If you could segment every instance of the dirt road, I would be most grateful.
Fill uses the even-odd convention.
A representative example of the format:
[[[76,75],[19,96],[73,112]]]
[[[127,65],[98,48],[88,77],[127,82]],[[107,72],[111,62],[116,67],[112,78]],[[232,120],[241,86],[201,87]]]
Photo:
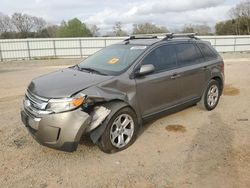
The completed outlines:
[[[225,92],[217,108],[211,112],[202,111],[196,106],[162,118],[144,127],[143,131],[135,143],[126,150],[116,154],[109,155],[102,152],[85,137],[75,153],[66,153],[41,146],[35,141],[30,136],[20,120],[19,111],[25,89],[32,78],[64,67],[80,60],[56,60],[48,62],[44,61],[0,63],[0,187],[39,187],[43,188],[48,187],[157,187],[178,187],[213,188],[250,187],[250,58],[234,59],[226,58],[226,85]]]

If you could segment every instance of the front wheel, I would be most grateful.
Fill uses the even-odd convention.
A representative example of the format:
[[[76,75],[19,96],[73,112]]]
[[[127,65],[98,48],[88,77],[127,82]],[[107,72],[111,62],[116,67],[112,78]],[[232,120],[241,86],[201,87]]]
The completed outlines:
[[[107,153],[112,153],[120,151],[125,149],[131,145],[135,140],[137,135],[138,129],[138,125],[136,116],[134,112],[130,108],[126,107],[117,112],[112,116],[110,120],[107,124],[107,126],[103,134],[97,143],[98,147],[103,151]]]
[[[220,97],[220,86],[218,82],[219,81],[213,80],[212,79],[209,83],[207,88],[203,94],[201,101],[198,104],[201,108],[209,111],[214,110],[217,105],[219,101]]]

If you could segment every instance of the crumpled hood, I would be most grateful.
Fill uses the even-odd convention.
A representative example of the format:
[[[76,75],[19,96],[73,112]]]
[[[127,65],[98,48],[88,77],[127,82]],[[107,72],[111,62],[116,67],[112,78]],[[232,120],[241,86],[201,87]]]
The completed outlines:
[[[67,68],[59,71],[44,75],[34,79],[32,81],[28,87],[29,91],[39,96],[47,98],[64,98],[69,97],[77,92],[85,89],[89,87],[107,80],[113,77],[114,76],[105,76],[92,73],[85,72],[76,70],[71,68]]]

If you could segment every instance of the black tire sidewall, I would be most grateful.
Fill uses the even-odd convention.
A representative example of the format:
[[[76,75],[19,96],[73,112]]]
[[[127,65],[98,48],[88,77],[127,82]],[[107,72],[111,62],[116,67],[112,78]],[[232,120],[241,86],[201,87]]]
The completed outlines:
[[[132,109],[128,107],[124,107],[116,112],[110,119],[107,123],[106,121],[107,125],[106,128],[103,134],[97,143],[98,147],[103,151],[106,153],[114,153],[120,151],[121,151],[127,148],[131,145],[133,144],[137,137],[139,129],[138,123],[136,115]],[[118,148],[114,146],[111,142],[110,137],[110,130],[113,123],[116,118],[122,114],[127,114],[131,116],[134,122],[134,131],[133,135],[131,139],[127,145],[121,148]]]

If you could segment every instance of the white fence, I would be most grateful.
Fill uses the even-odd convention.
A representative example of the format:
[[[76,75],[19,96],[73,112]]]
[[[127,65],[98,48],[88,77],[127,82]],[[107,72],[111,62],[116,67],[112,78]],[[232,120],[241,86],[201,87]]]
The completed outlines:
[[[94,37],[92,38],[57,38],[35,39],[10,39],[0,40],[0,61],[18,59],[28,59],[51,58],[64,58],[68,57],[77,58],[81,57],[88,56],[103,48],[107,46],[121,41],[128,37]],[[250,38],[249,34],[244,36],[202,36],[198,37],[204,40],[208,41],[220,52],[243,52],[250,51]]]

